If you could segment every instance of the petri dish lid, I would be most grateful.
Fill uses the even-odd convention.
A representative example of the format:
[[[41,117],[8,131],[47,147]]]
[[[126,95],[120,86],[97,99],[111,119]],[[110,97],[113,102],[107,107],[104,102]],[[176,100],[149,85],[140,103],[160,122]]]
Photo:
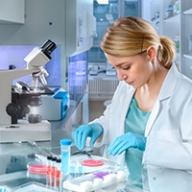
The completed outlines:
[[[83,160],[81,164],[85,166],[92,166],[90,167],[95,166],[99,166],[103,165],[103,161],[102,160],[90,159],[85,159],[87,160]]]
[[[28,172],[38,174],[42,174],[40,175],[45,174],[47,173],[47,167],[45,163],[36,161],[32,161],[27,164]]]

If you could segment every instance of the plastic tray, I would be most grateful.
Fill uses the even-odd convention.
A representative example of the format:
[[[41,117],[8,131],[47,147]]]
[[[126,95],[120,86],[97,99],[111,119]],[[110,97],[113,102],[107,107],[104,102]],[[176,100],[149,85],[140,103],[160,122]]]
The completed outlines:
[[[11,191],[13,192],[55,192],[55,190],[47,188],[46,186],[40,183],[34,182],[30,182],[28,183],[27,183],[18,187],[16,187],[16,188]]]
[[[125,181],[127,177],[126,172],[124,169],[116,168],[118,169],[109,168],[108,169],[104,169],[91,173],[92,174],[83,175],[79,177],[71,179],[68,180],[63,183],[63,188],[78,192],[80,191],[83,192],[88,192],[92,191],[112,185],[115,183],[121,182]]]

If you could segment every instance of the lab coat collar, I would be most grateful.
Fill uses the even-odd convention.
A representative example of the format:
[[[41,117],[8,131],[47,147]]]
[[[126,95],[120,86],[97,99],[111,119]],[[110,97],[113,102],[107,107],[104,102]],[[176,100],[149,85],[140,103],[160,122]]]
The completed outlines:
[[[179,72],[175,64],[176,63],[173,63],[171,68],[169,70],[165,78],[160,91],[158,98],[160,101],[168,98],[171,96],[174,89],[178,80],[178,78],[177,78],[179,74]]]
[[[160,109],[160,102],[163,100],[170,98],[178,80],[179,73],[177,68],[175,64],[173,63],[171,68],[169,70],[162,85],[158,98],[152,111],[147,123],[145,131],[145,136],[149,135],[150,131],[155,120],[156,119]]]
[[[174,89],[176,85],[178,78],[176,77],[178,77],[180,73],[179,73],[177,68],[175,64],[173,63],[172,67],[169,70],[162,85],[158,98],[152,111],[147,124],[146,127],[145,133],[146,137],[148,135],[155,120],[158,114],[160,107],[160,101],[167,99],[171,96]],[[124,121],[127,113],[128,107],[130,104],[132,98],[135,91],[135,90],[136,89],[131,86],[127,85],[128,87],[127,92],[121,95],[120,100],[120,105],[124,107],[122,109],[121,122],[121,126],[120,124],[121,129],[124,129]]]

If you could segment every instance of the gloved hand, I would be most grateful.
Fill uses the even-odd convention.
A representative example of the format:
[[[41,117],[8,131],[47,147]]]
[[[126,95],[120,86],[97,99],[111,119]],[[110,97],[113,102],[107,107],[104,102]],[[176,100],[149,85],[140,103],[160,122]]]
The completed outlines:
[[[103,133],[103,127],[100,125],[96,123],[92,123],[94,124],[84,125],[82,125],[76,129],[72,132],[72,137],[75,143],[75,144],[79,150],[82,150],[85,146],[86,141],[87,137],[89,137],[91,138],[90,142],[90,146],[92,149],[95,142]]]
[[[146,150],[145,149],[146,143],[146,137],[129,132],[126,133],[116,138],[110,145],[108,149],[108,153],[111,155],[118,155],[125,151],[126,150],[130,148],[137,148],[142,151]]]

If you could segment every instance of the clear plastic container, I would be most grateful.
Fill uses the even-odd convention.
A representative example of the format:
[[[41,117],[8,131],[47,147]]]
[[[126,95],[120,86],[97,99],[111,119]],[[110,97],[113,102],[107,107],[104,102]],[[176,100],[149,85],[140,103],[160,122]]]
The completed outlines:
[[[71,147],[72,141],[69,139],[64,139],[60,141],[61,149],[61,169],[62,175],[65,175],[69,173],[70,161],[70,157]]]
[[[32,161],[27,164],[28,172],[30,173],[44,175],[47,173],[47,165],[45,163],[37,161]]]
[[[117,183],[125,182],[127,178],[127,173],[125,169],[117,168],[107,168],[109,169],[104,169],[94,172],[90,174],[83,175],[79,177],[66,180],[63,184],[63,188],[66,189],[79,192],[79,191],[84,192],[89,192],[97,190],[114,184]]]

